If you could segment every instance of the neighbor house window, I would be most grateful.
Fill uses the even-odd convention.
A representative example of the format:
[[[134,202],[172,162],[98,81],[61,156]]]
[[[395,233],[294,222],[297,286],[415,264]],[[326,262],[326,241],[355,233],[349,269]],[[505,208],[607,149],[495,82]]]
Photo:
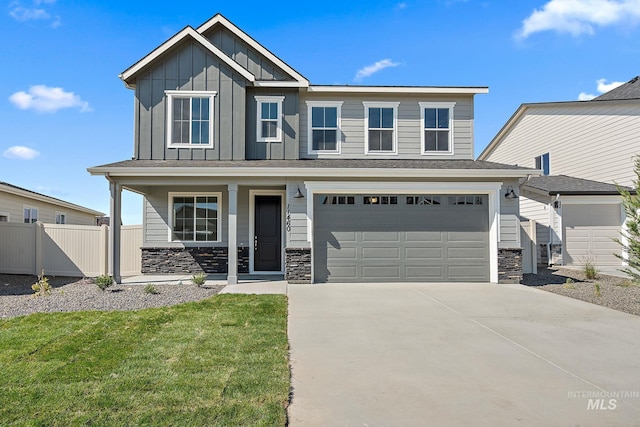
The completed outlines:
[[[282,108],[284,97],[264,96],[256,96],[255,99],[257,103],[257,142],[282,142]]]
[[[221,225],[220,221],[221,209],[221,195],[218,193],[209,193],[205,194],[170,194],[169,198],[171,218],[170,219],[170,241],[196,242],[215,242],[220,241],[220,237]]]
[[[395,102],[363,102],[365,113],[365,153],[386,154],[397,154],[397,149],[396,145],[397,137],[397,110],[399,103]]]
[[[549,153],[545,153],[545,154],[536,157],[535,160],[535,165],[536,169],[539,169],[543,171],[543,175],[549,175],[550,173],[550,164]]]
[[[38,221],[38,209],[36,208],[29,207],[25,206],[23,210],[24,214],[24,223],[34,223]]]
[[[9,213],[5,212],[0,212],[0,222],[9,222]]]
[[[56,224],[66,224],[66,216],[64,213],[56,212],[55,220]]]
[[[213,147],[213,110],[214,98],[217,92],[205,91],[166,91],[167,99],[167,123],[168,147],[183,147],[190,148]]]
[[[421,111],[421,137],[423,154],[453,154],[452,134],[453,112],[454,103],[433,103],[421,102],[419,104]]]
[[[342,102],[327,102],[307,101],[308,109],[308,152],[313,153],[323,152],[326,153],[340,153],[340,149],[341,133],[340,126],[341,108]]]

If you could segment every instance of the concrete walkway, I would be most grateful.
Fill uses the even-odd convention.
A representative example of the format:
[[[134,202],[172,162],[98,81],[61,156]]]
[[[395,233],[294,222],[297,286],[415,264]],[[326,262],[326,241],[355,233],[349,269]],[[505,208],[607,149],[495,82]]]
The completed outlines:
[[[345,284],[339,285],[289,285],[289,336],[291,352],[293,398],[289,411],[290,426],[405,426],[410,425],[539,426],[543,425],[624,426],[640,425],[640,317],[635,316],[519,285],[469,284]]]
[[[219,292],[222,294],[226,293],[245,294],[286,294],[288,285],[286,281],[275,278],[265,277],[253,277],[241,278],[236,285],[227,285],[226,277],[221,276],[209,275],[203,286],[226,286]],[[123,278],[122,284],[133,285],[160,284],[167,285],[179,285],[191,283],[191,275],[142,275]]]

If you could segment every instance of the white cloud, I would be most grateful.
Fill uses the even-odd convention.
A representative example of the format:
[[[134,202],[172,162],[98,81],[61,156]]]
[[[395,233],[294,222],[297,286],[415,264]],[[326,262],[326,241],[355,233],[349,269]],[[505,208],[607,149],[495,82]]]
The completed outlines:
[[[602,78],[595,81],[597,86],[596,89],[598,93],[602,94],[610,91],[624,84],[626,82],[622,82],[614,81],[606,84],[607,79]],[[581,92],[578,96],[578,101],[587,101],[592,99],[596,97],[596,95],[590,94],[585,92]]]
[[[397,9],[401,10],[406,8],[407,7],[407,3],[405,2],[401,2],[396,5],[396,6]]]
[[[626,22],[636,25],[640,20],[640,0],[550,0],[540,9],[535,9],[532,14],[523,21],[522,26],[515,36],[520,39],[524,39],[535,33],[545,31],[555,31],[559,33],[568,33],[574,36],[585,34],[594,34],[594,26],[602,27]]]
[[[34,85],[29,88],[28,93],[23,91],[17,92],[10,96],[9,100],[20,109],[32,109],[41,112],[54,112],[60,109],[69,108],[77,108],[82,112],[87,112],[92,110],[88,103],[72,92],[65,92],[62,88],[50,87],[43,85]]]
[[[32,2],[25,6],[21,2],[16,0],[11,2],[9,5],[9,15],[18,21],[22,22],[40,20],[46,21],[47,20],[53,20],[51,26],[54,28],[60,27],[61,23],[60,16],[52,16],[46,7],[55,3],[56,0],[32,0]]]
[[[13,146],[2,153],[5,158],[13,159],[30,160],[40,155],[39,151],[23,146]]]
[[[578,100],[581,101],[588,101],[593,99],[597,96],[596,95],[590,94],[583,92],[581,92],[578,96]]]
[[[373,64],[366,66],[359,70],[357,72],[354,78],[354,81],[358,82],[362,81],[365,77],[368,77],[379,71],[380,71],[386,68],[399,66],[401,63],[394,62],[390,59],[383,59]]]

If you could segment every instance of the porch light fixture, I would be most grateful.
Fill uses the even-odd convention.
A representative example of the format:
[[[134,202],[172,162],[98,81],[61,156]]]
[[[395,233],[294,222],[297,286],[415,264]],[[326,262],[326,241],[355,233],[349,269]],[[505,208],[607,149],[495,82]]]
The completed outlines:
[[[304,198],[304,195],[302,194],[300,189],[298,185],[297,191],[294,195],[293,198],[296,199],[300,199]]]
[[[519,198],[518,197],[515,193],[512,186],[510,186],[512,185],[508,186],[507,191],[505,195],[505,198],[510,200],[515,199]]]

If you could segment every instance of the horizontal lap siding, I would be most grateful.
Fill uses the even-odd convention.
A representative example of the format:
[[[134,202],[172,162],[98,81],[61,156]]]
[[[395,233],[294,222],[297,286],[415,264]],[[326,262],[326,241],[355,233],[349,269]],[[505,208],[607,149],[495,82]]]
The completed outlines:
[[[300,157],[305,158],[390,158],[399,159],[420,158],[427,159],[431,158],[440,159],[473,159],[473,98],[441,97],[421,97],[403,94],[395,96],[356,96],[349,94],[321,95],[302,93],[300,99]],[[422,156],[420,116],[420,110],[418,102],[455,102],[453,127],[454,131],[454,156]],[[328,154],[308,154],[308,107],[305,101],[344,101],[341,108],[342,142],[340,156]],[[372,102],[399,102],[397,123],[398,129],[397,141],[398,145],[398,155],[365,155],[364,139],[365,129],[363,101]]]
[[[66,216],[65,220],[67,224],[92,225],[96,225],[96,217],[91,214],[87,214],[64,207],[57,206],[49,203],[28,199],[17,195],[0,192],[0,212],[8,213],[10,222],[15,223],[23,223],[24,219],[24,207],[27,206],[38,209],[38,220],[42,222],[51,223],[55,223],[56,216],[56,212],[60,212]]]
[[[504,138],[500,144],[489,156],[487,160],[529,167],[535,167],[535,157],[550,152],[550,174],[561,174],[599,181],[631,185],[633,177],[633,156],[640,154],[638,139],[640,132],[640,104],[613,105],[609,102],[594,102],[584,105],[548,107],[531,107]]]
[[[135,112],[136,116],[135,137],[136,155],[138,159],[164,160],[169,159],[194,159],[221,160],[244,159],[245,123],[245,80],[217,58],[207,53],[194,42],[185,42],[176,47],[151,69],[137,80]],[[167,122],[166,90],[196,90],[217,91],[214,101],[214,148],[168,148]]]
[[[518,199],[508,199],[504,197],[509,187],[513,188],[517,193],[518,189],[518,181],[516,180],[504,182],[498,195],[500,202],[500,234],[499,247],[508,248],[516,248],[521,247],[519,216],[519,206]]]

